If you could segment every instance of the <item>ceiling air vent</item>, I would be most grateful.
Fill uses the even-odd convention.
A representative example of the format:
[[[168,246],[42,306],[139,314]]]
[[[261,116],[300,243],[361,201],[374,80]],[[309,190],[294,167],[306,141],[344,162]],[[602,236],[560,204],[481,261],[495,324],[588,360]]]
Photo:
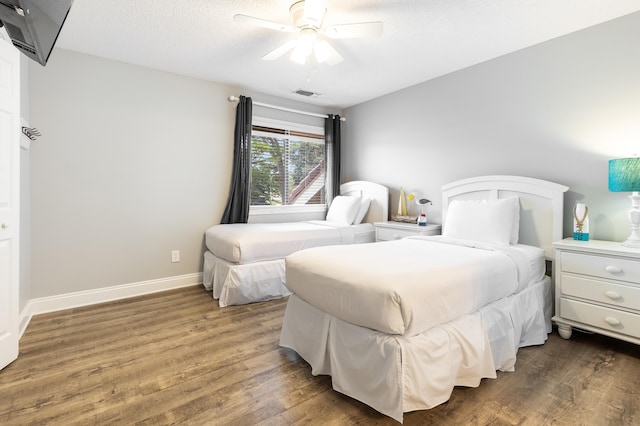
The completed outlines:
[[[321,95],[318,93],[300,89],[297,90],[293,91],[293,93],[303,96],[308,97],[316,97]]]

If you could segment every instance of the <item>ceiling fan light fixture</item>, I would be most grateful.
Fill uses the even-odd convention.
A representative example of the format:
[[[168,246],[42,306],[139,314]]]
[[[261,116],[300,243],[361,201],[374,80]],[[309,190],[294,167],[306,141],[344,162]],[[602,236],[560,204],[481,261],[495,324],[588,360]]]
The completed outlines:
[[[300,31],[300,35],[297,41],[297,44],[291,55],[290,59],[295,62],[301,64],[305,64],[307,59],[311,54],[313,52],[316,41],[316,30],[309,28],[305,28]]]
[[[292,52],[291,57],[290,55],[290,60],[296,63],[303,65],[306,63],[307,58],[310,54],[303,49],[302,49],[298,45]]]
[[[314,47],[314,51],[315,57],[318,63],[323,63],[329,59],[333,52],[331,47],[326,40],[320,40],[315,43]]]
[[[264,55],[263,60],[275,60],[291,51],[290,58],[293,62],[305,65],[311,57],[318,63],[325,63],[329,65],[334,65],[344,60],[340,53],[327,41],[317,39],[318,34],[334,39],[382,36],[383,22],[365,22],[334,25],[323,29],[322,25],[327,9],[327,0],[298,0],[292,4],[289,11],[294,24],[293,26],[270,21],[245,15],[238,14],[234,16],[234,21],[278,31],[291,32],[299,32],[298,40],[290,40]]]

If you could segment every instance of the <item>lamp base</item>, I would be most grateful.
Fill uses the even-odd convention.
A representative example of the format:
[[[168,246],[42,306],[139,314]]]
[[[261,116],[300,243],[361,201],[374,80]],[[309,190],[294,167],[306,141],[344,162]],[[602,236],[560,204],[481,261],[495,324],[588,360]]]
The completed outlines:
[[[629,211],[628,216],[631,226],[631,234],[628,239],[623,242],[622,241],[622,245],[628,247],[640,248],[640,196],[638,192],[633,192],[629,197],[631,201],[632,205]]]
[[[626,240],[620,244],[623,245],[621,246],[636,248],[640,248],[640,241]]]

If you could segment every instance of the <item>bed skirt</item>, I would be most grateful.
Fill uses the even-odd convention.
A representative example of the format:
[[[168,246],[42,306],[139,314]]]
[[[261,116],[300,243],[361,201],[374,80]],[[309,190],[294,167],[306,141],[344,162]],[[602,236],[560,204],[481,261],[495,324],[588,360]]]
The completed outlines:
[[[286,280],[285,273],[285,260],[281,259],[245,264],[235,264],[219,258],[209,251],[204,253],[203,284],[206,289],[212,291],[214,299],[217,299],[220,307],[258,302],[281,298],[291,294],[285,284]]]
[[[366,404],[401,423],[405,412],[432,408],[447,401],[455,386],[478,387],[482,378],[496,378],[496,370],[514,371],[518,347],[543,344],[551,330],[552,301],[549,277],[516,294],[490,304],[473,313],[433,328],[413,337],[387,334],[348,323],[324,313],[295,295],[290,296],[286,309],[280,340],[280,345],[294,350],[311,365],[313,375],[331,375],[333,389]]]

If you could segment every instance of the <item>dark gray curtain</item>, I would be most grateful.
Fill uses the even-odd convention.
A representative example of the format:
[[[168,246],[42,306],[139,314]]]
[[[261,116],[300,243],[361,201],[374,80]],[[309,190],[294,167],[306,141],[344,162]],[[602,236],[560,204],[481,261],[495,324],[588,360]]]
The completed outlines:
[[[221,224],[242,223],[247,223],[249,215],[250,199],[251,155],[252,100],[250,97],[241,96],[236,109],[236,120],[234,134],[234,152],[232,176],[229,196],[227,204],[221,220]]]
[[[325,187],[327,200],[327,204],[330,204],[334,197],[340,194],[341,172],[340,158],[341,146],[341,121],[339,115],[329,115],[325,120],[325,145],[327,162],[330,166],[326,172],[326,183]]]

